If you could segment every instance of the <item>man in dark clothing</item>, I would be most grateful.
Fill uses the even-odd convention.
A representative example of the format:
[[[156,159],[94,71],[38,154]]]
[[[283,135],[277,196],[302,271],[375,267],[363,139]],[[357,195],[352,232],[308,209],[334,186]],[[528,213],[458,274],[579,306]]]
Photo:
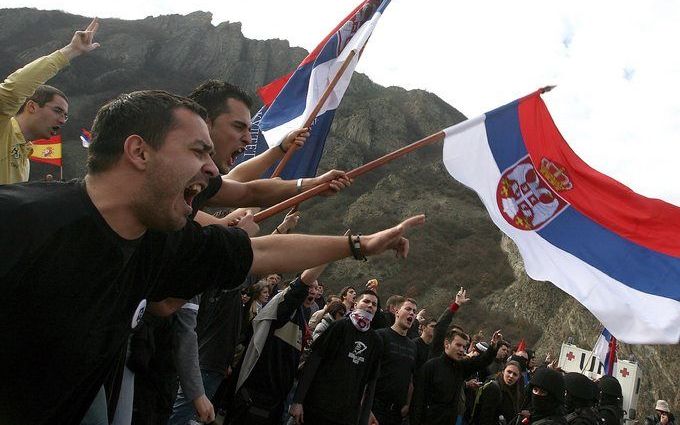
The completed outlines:
[[[412,340],[416,343],[417,352],[416,355],[415,376],[417,376],[419,370],[429,358],[434,328],[437,322],[433,318],[425,321],[424,322],[420,336]]]
[[[304,313],[303,304],[313,302],[310,298],[316,288],[316,279],[325,268],[325,265],[304,272],[290,284],[288,288],[271,300],[258,314],[253,321],[254,335],[238,369],[239,375],[233,408],[228,417],[232,424],[274,425],[280,422],[286,397],[292,388],[302,351],[307,343],[309,332],[307,326],[308,317]]]
[[[466,378],[475,371],[488,365],[495,357],[498,343],[503,339],[499,331],[495,332],[492,337],[490,346],[484,354],[472,358],[466,357],[466,347],[469,342],[469,336],[458,330],[452,329],[447,332],[444,341],[444,352],[440,357],[429,360],[421,369],[415,387],[414,398],[412,404],[411,425],[448,425],[455,423],[457,416],[464,414],[459,409],[461,393]]]
[[[383,342],[383,348],[380,363],[380,373],[377,381],[372,413],[381,425],[401,425],[403,419],[408,413],[413,387],[413,376],[415,368],[416,354],[416,345],[407,335],[407,330],[415,323],[416,307],[415,300],[406,297],[401,304],[395,306],[395,323],[389,328],[380,329],[376,332]]]
[[[366,289],[358,296],[355,309],[350,316],[332,323],[325,332],[312,343],[310,356],[306,362],[291,406],[290,413],[298,423],[321,425],[355,425],[360,416],[360,410],[364,399],[364,411],[370,409],[371,395],[365,396],[367,385],[377,379],[378,367],[382,351],[382,341],[371,328],[371,320],[377,309],[378,300],[375,292]]]
[[[529,415],[530,424],[535,425],[566,425],[566,421],[564,417],[564,401],[565,385],[562,373],[546,367],[542,367],[537,369],[531,381],[529,386],[531,397],[531,406],[529,410]]]
[[[569,425],[597,425],[603,422],[596,408],[594,407],[597,399],[598,391],[597,384],[584,375],[576,372],[571,372],[566,374],[564,378],[566,391],[565,404],[566,414],[565,419]]]
[[[505,364],[508,359],[510,347],[510,343],[507,341],[502,341],[499,348],[495,358],[491,364],[487,367],[486,372],[486,377],[482,381],[486,381],[486,378],[490,378],[495,377],[503,368]]]
[[[0,315],[0,377],[0,423],[25,424],[78,424],[123,355],[131,328],[136,325],[147,301],[174,297],[186,299],[211,287],[233,288],[241,284],[247,273],[262,274],[275,271],[294,272],[355,254],[359,258],[392,248],[405,257],[409,244],[402,236],[406,229],[423,221],[424,217],[413,218],[397,227],[372,235],[349,237],[285,235],[249,239],[244,231],[216,226],[201,227],[189,219],[193,200],[218,173],[210,154],[214,149],[204,120],[206,112],[193,101],[160,91],[144,91],[121,95],[100,109],[93,125],[94,138],[88,152],[88,172],[84,180],[65,183],[32,183],[0,186],[0,233],[3,237],[0,267],[0,286],[8,302]],[[44,220],[44,211],[50,211],[50,220]]]
[[[462,286],[455,296],[454,300],[444,312],[439,317],[433,331],[433,336],[430,353],[430,359],[439,357],[444,349],[444,341],[454,316],[461,306],[470,300],[467,296],[467,292]]]
[[[622,425],[623,423],[624,412],[622,408],[622,403],[623,399],[622,394],[622,389],[618,379],[612,376],[605,375],[597,382],[599,390],[598,410],[606,425]]]

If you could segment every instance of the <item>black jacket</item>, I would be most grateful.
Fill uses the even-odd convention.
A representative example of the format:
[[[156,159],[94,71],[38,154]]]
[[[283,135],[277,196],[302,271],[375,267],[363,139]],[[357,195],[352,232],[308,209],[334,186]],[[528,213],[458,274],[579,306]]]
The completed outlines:
[[[449,425],[455,422],[456,416],[460,413],[457,408],[464,380],[474,371],[489,364],[496,355],[496,347],[490,347],[484,354],[474,358],[468,358],[460,361],[456,361],[450,358],[444,353],[439,357],[432,359],[425,363],[419,372],[411,405],[411,425]]]
[[[498,424],[498,418],[501,414],[505,419],[506,423],[510,423],[519,412],[520,398],[522,394],[517,382],[511,388],[501,382],[502,378],[498,377],[483,387],[477,408],[477,413],[475,414],[474,423],[478,425],[494,425]]]

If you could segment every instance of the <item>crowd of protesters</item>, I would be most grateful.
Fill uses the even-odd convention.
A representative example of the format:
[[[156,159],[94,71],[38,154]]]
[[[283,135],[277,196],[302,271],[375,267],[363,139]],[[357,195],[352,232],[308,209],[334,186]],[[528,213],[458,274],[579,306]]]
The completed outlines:
[[[337,295],[326,294],[319,279],[328,263],[350,256],[358,260],[392,249],[405,258],[409,247],[403,232],[425,220],[420,215],[376,234],[315,237],[294,234],[300,213],[289,213],[270,236],[258,237],[252,207],[265,207],[323,183],[330,183],[329,195],[352,184],[343,171],[333,170],[321,176],[290,181],[258,179],[294,145],[303,146],[310,129],[295,129],[276,147],[234,168],[234,160],[250,142],[250,97],[238,87],[216,79],[203,83],[185,98],[158,90],[122,94],[102,107],[95,118],[86,179],[70,182],[27,183],[30,141],[58,133],[68,118],[67,95],[44,83],[76,57],[100,46],[93,40],[99,24],[95,19],[84,31],[77,31],[69,45],[16,71],[0,86],[0,136],[3,151],[0,164],[3,252],[0,280],[8,301],[0,318],[3,347],[0,359],[0,424],[191,424],[195,423],[256,424],[480,424],[621,423],[621,387],[615,379],[604,378],[596,384],[580,374],[563,374],[551,364],[539,364],[532,350],[515,350],[498,330],[487,340],[480,334],[471,336],[454,322],[455,314],[470,300],[462,287],[439,318],[429,317],[414,299],[394,294],[382,301],[377,279],[344,287]],[[649,424],[674,425],[668,404],[661,399]],[[297,277],[284,281],[282,273],[291,273]]]

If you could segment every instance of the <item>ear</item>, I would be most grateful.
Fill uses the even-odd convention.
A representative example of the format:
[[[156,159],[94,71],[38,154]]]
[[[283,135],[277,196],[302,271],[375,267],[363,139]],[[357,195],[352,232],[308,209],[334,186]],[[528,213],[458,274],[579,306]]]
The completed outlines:
[[[28,100],[24,109],[26,111],[30,113],[35,113],[40,107],[36,102],[32,100]]]
[[[141,136],[135,135],[129,135],[124,142],[123,152],[123,156],[129,164],[130,163],[136,170],[142,171],[146,169],[148,160],[148,153],[149,147]]]

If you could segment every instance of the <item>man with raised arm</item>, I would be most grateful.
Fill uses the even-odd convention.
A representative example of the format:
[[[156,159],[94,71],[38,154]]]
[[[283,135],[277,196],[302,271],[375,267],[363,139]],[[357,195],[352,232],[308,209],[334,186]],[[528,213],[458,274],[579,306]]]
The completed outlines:
[[[243,230],[218,226],[201,227],[190,219],[192,201],[219,172],[211,157],[214,149],[205,121],[205,111],[193,101],[161,91],[142,91],[118,96],[100,109],[93,125],[94,137],[88,153],[88,173],[82,181],[5,185],[0,187],[0,233],[3,237],[0,267],[0,286],[7,302],[0,315],[0,377],[0,422],[16,424],[79,424],[125,347],[131,327],[135,326],[148,300],[158,300],[173,297],[188,299],[212,286],[235,287],[242,283],[247,273],[261,275],[272,272],[294,272],[350,256],[360,259],[392,249],[401,257],[408,255],[409,245],[403,235],[406,230],[425,221],[423,216],[415,216],[392,228],[368,235],[332,236],[276,235],[250,239]],[[44,220],[44,211],[50,211],[50,220]]]
[[[6,184],[27,181],[29,177],[29,158],[32,152],[31,140],[46,139],[57,134],[68,118],[68,101],[64,93],[56,88],[42,84],[54,76],[74,58],[97,48],[100,44],[93,41],[99,24],[95,17],[84,31],[76,31],[70,43],[49,55],[37,59],[11,74],[0,86],[0,184]]]

